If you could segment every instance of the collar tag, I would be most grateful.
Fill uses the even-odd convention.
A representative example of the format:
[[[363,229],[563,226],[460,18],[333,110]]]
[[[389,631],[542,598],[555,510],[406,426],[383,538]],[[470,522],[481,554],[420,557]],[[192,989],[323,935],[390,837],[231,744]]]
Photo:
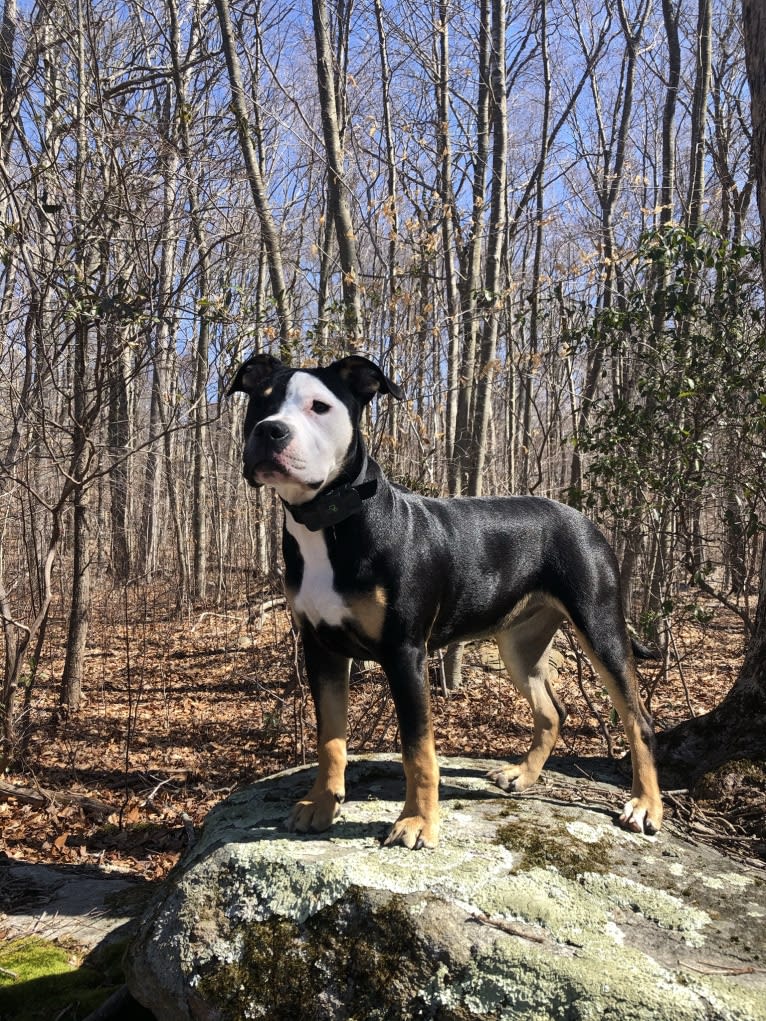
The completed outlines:
[[[359,487],[345,484],[325,494],[321,494],[308,504],[295,506],[287,505],[289,512],[297,523],[302,524],[312,532],[333,526],[361,511],[363,500],[373,495],[377,488],[377,480],[372,480],[374,487],[367,483]]]

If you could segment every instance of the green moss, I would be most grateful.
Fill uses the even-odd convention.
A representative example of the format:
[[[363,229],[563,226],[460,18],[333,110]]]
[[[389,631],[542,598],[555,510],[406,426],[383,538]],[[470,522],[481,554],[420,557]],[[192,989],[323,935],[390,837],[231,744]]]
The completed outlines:
[[[394,895],[376,902],[368,895],[353,888],[343,899],[301,923],[275,918],[255,924],[248,931],[240,960],[229,964],[216,963],[215,969],[201,979],[198,987],[203,999],[216,1004],[226,1018],[261,1017],[274,1021],[330,1021],[394,1021],[404,1016],[445,1021],[467,1021],[472,1015],[461,1007],[432,1007],[411,990],[422,989],[430,980],[438,963],[419,937],[401,895]]]
[[[73,966],[71,956],[64,948],[36,937],[29,937],[11,941],[0,949],[0,987],[6,987],[12,983],[29,981],[45,975],[63,974],[71,970]]]
[[[609,870],[611,861],[609,843],[602,838],[589,842],[584,842],[572,836],[563,825],[543,831],[517,818],[499,827],[496,833],[496,842],[521,855],[516,871],[524,871],[536,867],[555,867],[563,877],[574,880],[585,872],[604,873]]]
[[[81,953],[36,937],[28,937],[11,941],[0,948],[0,1021],[48,1021],[61,1016],[73,1021],[86,1017],[122,984],[121,960],[124,944],[111,944],[105,952],[83,960]]]

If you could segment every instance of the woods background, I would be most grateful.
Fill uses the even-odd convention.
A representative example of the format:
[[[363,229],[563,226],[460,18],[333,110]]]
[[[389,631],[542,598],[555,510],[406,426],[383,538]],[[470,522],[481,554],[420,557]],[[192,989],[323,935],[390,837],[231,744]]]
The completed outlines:
[[[4,2],[0,37],[0,604],[5,663],[2,685],[0,765],[22,756],[52,619],[65,634],[65,661],[58,677],[62,712],[79,706],[89,626],[105,592],[122,592],[128,616],[140,591],[161,584],[180,612],[194,605],[234,605],[271,585],[279,565],[279,510],[268,491],[249,491],[240,478],[241,399],[224,397],[238,359],[266,349],[297,365],[357,350],[379,360],[408,393],[406,406],[379,401],[367,425],[372,452],[397,480],[427,493],[533,492],[577,503],[601,525],[618,550],[631,619],[672,658],[674,626],[706,611],[695,594],[724,603],[753,628],[766,496],[766,360],[749,105],[739,0],[542,0],[459,2],[243,2]]]

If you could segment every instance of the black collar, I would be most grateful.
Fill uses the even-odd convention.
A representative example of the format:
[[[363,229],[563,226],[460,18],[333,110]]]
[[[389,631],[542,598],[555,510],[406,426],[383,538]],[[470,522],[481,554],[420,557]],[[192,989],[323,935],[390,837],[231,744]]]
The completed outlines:
[[[360,481],[364,478],[367,467],[367,457],[365,453],[361,471],[353,482],[341,483],[321,493],[311,501],[300,505],[292,505],[283,501],[286,509],[297,523],[304,525],[307,529],[313,532],[334,526],[361,511],[363,502],[376,494],[378,479],[374,477],[365,482]]]

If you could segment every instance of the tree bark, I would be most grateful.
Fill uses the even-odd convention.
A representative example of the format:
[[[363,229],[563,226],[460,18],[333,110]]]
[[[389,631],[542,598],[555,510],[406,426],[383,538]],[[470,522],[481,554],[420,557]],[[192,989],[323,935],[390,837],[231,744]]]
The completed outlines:
[[[187,98],[187,72],[181,50],[181,37],[178,10],[175,0],[168,0],[167,7],[171,27],[170,40],[179,145],[185,171],[190,221],[198,258],[199,296],[199,321],[193,355],[192,410],[191,442],[192,446],[191,496],[192,561],[190,575],[191,594],[193,599],[204,599],[207,586],[208,522],[208,493],[207,460],[204,447],[208,415],[207,388],[209,373],[210,322],[207,310],[210,288],[210,260],[201,213],[197,182],[199,172],[189,131],[192,107]],[[200,33],[195,29],[189,57],[197,58],[201,48]]]
[[[266,248],[272,291],[277,312],[283,357],[289,359],[292,337],[293,319],[289,292],[285,280],[279,235],[272,213],[266,188],[251,135],[239,60],[229,11],[228,0],[214,0],[221,32],[223,50],[231,88],[232,108],[236,121],[240,144],[257,213],[259,218],[264,247]]]
[[[532,414],[534,367],[538,357],[540,296],[544,233],[545,176],[548,147],[548,137],[551,107],[551,77],[548,47],[547,0],[540,0],[540,43],[543,95],[541,133],[540,171],[536,181],[535,194],[534,254],[530,295],[529,342],[523,363],[524,367],[519,375],[523,398],[523,410],[521,418],[521,438],[519,482],[520,493],[527,493],[530,487],[530,458],[533,442],[531,424]]]
[[[397,270],[399,234],[399,188],[390,90],[391,86],[391,74],[382,0],[374,0],[381,73],[381,95],[386,158],[386,217],[389,233],[387,251],[386,282],[389,312],[388,325],[387,350],[381,350],[381,362],[388,360],[389,371],[396,374],[398,341],[397,332]],[[392,469],[396,470],[399,430],[400,410],[396,401],[389,401],[387,407],[387,429],[391,442]]]
[[[129,379],[130,371],[129,367],[130,349],[125,347],[120,358],[114,359],[108,383],[108,407],[107,432],[109,452],[114,462],[109,472],[111,538],[111,567],[116,581],[122,584],[127,583],[131,573],[128,513],[129,473],[126,453],[130,448]]]
[[[490,224],[486,265],[486,287],[484,319],[481,337],[479,368],[471,443],[471,461],[468,484],[468,495],[481,495],[491,408],[492,383],[494,378],[499,320],[502,308],[502,255],[508,222],[507,209],[507,138],[506,62],[505,53],[506,13],[505,0],[492,0],[492,53],[491,100],[493,144]]]
[[[436,83],[438,178],[441,222],[442,251],[448,334],[445,447],[449,493],[455,495],[458,491],[458,475],[456,471],[455,448],[458,409],[460,350],[460,298],[455,263],[457,247],[455,235],[455,202],[452,178],[452,145],[450,127],[449,88],[449,25],[450,9],[447,0],[440,0],[437,28],[438,56]]]
[[[675,115],[681,72],[681,53],[678,26],[680,6],[671,0],[662,0],[662,8],[668,48],[668,79],[663,110],[662,133],[662,176],[660,202],[660,224],[664,225],[672,219],[674,203],[675,175]]]
[[[749,640],[742,668],[733,687],[722,703],[708,714],[688,721],[660,735],[658,740],[660,765],[690,781],[726,762],[739,758],[766,758],[766,555],[761,564],[759,597],[754,628]],[[743,0],[744,36],[748,77],[750,85],[753,132],[753,158],[756,169],[758,202],[762,239],[766,239],[766,11],[761,0]],[[766,282],[766,248],[762,245],[762,271]]]
[[[691,230],[700,223],[702,216],[705,181],[705,165],[707,110],[710,87],[712,58],[712,0],[699,0],[695,83],[693,97],[691,129],[691,140],[690,177],[687,201],[687,221]]]
[[[72,411],[73,439],[72,475],[75,481],[73,496],[73,574],[65,661],[61,680],[60,703],[64,710],[76,712],[80,706],[85,654],[91,611],[91,517],[89,483],[85,478],[89,459],[87,422],[90,416],[88,405],[88,391],[90,324],[87,311],[81,311],[75,326],[72,370],[73,388]],[[82,0],[77,1],[77,150],[75,176],[75,235],[77,275],[81,284],[85,285],[89,269],[85,190],[85,162],[87,157],[85,59],[85,23]]]
[[[668,775],[691,783],[709,771],[727,762],[743,758],[752,759],[766,759],[766,556],[761,571],[759,600],[754,629],[747,648],[744,662],[736,682],[721,704],[705,715],[691,719],[658,736],[658,762]]]
[[[338,114],[338,97],[336,93],[333,56],[330,38],[326,0],[313,0],[312,7],[317,60],[317,71],[321,116],[326,153],[329,207],[334,222],[341,266],[347,339],[353,343],[360,340],[363,332],[360,287],[360,280],[356,241],[346,189],[343,152]]]
[[[451,488],[454,495],[459,495],[466,487],[470,456],[471,422],[474,411],[475,369],[478,332],[477,304],[480,288],[486,180],[490,146],[490,98],[491,55],[490,0],[481,0],[479,7],[478,60],[478,75],[479,81],[476,108],[476,141],[473,159],[472,210],[469,238],[462,265],[461,307],[463,341],[460,363],[458,399],[456,413],[455,437],[453,446],[454,474]]]

